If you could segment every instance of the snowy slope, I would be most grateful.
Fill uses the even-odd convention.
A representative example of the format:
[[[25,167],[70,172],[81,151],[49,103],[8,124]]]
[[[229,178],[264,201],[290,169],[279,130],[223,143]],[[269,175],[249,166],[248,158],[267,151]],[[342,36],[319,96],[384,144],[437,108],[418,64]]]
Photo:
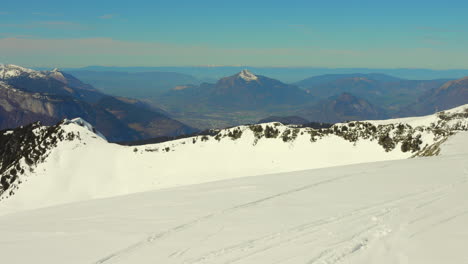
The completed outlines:
[[[0,216],[0,252],[4,263],[47,263],[51,264],[114,263],[206,263],[237,263],[241,264],[276,263],[326,263],[387,264],[404,263],[419,264],[466,263],[468,259],[466,252],[468,241],[468,132],[461,132],[445,141],[440,156],[363,164],[243,178],[78,203],[56,207]]]
[[[440,122],[441,118],[439,117],[442,115],[447,115],[460,114],[467,113],[467,111],[468,105],[463,105],[431,115],[424,116],[418,117],[410,117],[393,119],[383,120],[377,120],[367,121],[373,123],[377,125],[381,124],[379,125],[402,123],[408,124],[414,126],[421,126],[429,124],[434,123]]]
[[[0,79],[7,79],[17,77],[23,75],[27,75],[33,78],[44,78],[45,74],[41,72],[30,69],[15,65],[9,64],[0,64]]]
[[[0,64],[0,80],[7,80],[13,78],[22,76],[26,76],[29,78],[44,78],[51,77],[56,79],[64,83],[68,82],[65,77],[60,70],[56,68],[51,71],[38,71],[16,65],[10,64]]]
[[[24,172],[9,188],[14,192],[4,192],[0,201],[0,214],[21,210],[91,199],[109,197],[133,193],[242,177],[378,161],[404,159],[417,155],[431,155],[439,153],[438,147],[456,131],[468,130],[468,119],[465,115],[468,105],[454,110],[452,114],[460,113],[461,116],[451,116],[451,120],[446,121],[437,116],[415,118],[419,127],[405,126],[399,127],[400,121],[386,121],[384,125],[362,122],[339,124],[330,129],[316,130],[309,128],[297,128],[274,123],[252,126],[243,126],[219,131],[215,136],[201,136],[183,139],[157,144],[133,147],[110,144],[101,136],[97,136],[93,128],[79,120],[62,124],[57,128],[65,135],[74,135],[71,140],[61,140],[43,155],[43,161],[31,167],[26,166],[22,159],[16,172],[23,168]]]

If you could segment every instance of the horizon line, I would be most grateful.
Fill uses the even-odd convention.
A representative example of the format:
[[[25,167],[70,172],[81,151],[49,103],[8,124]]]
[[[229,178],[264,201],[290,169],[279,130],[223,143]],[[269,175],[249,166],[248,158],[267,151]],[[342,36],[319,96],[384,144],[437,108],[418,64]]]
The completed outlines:
[[[28,66],[30,65],[22,67],[37,68],[57,68],[80,69],[94,67],[124,68],[188,68],[186,67],[193,68],[252,68],[275,69],[327,69],[331,70],[348,69],[386,70],[421,70],[444,71],[453,71],[462,70],[460,71],[468,70],[468,68],[440,68],[398,67],[388,67],[390,68],[382,67],[336,67],[314,66],[263,66],[241,65],[174,65],[152,66],[128,66],[106,65],[97,65],[75,66],[43,66]],[[19,64],[9,63],[4,64],[11,64],[21,66],[23,66]]]

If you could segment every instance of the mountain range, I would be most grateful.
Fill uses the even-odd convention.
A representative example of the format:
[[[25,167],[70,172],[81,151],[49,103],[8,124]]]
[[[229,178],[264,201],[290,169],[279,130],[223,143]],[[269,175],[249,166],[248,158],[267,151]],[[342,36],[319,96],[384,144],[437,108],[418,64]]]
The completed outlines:
[[[369,103],[370,108],[376,108],[367,113],[359,109],[352,109],[348,116],[365,119],[419,115],[433,113],[435,109],[446,109],[466,102],[466,98],[463,94],[457,99],[445,99],[446,105],[437,106],[438,96],[434,91],[453,80],[445,79],[423,80],[409,80],[381,73],[359,73],[325,74],[307,78],[291,85],[243,70],[232,76],[222,78],[212,83],[202,83],[191,75],[169,72],[141,72],[145,70],[174,70],[178,68],[128,68],[129,73],[119,68],[92,67],[71,71],[77,75],[113,94],[120,95],[133,95],[165,109],[181,120],[201,129],[222,127],[254,122],[272,115],[279,116],[301,116],[302,118],[328,122],[345,121],[339,117],[347,118],[343,113],[332,114],[324,113],[319,116],[315,113],[321,112],[325,109],[333,109],[334,100],[344,93]],[[262,81],[245,80],[238,76],[251,74]],[[274,90],[279,85],[283,87],[282,91],[290,91],[286,94],[280,94],[280,90]],[[219,75],[229,69],[217,68]],[[302,88],[307,94],[299,92],[296,87]],[[362,113],[359,115],[351,115],[352,111]],[[200,72],[192,71],[198,75],[203,71],[199,68]],[[353,108],[342,105],[342,109]],[[274,70],[266,71],[275,75]],[[180,72],[186,68],[179,68]],[[265,70],[253,68],[260,71]]]
[[[90,81],[99,82],[99,76],[106,75],[109,86],[106,92],[100,90],[68,73],[55,69],[51,71],[38,71],[12,65],[2,65],[0,69],[0,128],[12,128],[39,120],[48,126],[66,118],[82,117],[98,128],[109,140],[117,142],[138,141],[161,137],[171,138],[207,129],[220,128],[252,123],[270,117],[288,122],[287,117],[296,117],[312,122],[336,123],[351,120],[371,120],[395,117],[423,115],[454,107],[468,102],[466,78],[458,80],[407,80],[379,73],[364,74],[360,73],[339,75],[333,74],[311,77],[294,84],[289,84],[264,76],[255,74],[245,69],[234,75],[222,78],[215,82],[198,84],[195,78],[183,74],[173,73],[135,73],[88,71],[79,72]],[[109,95],[107,91],[114,91],[127,86],[124,90],[141,98],[143,94],[153,94],[143,99],[134,99]],[[161,79],[145,90],[136,82],[132,87],[132,81],[141,77],[143,82]],[[115,78],[116,89],[109,80]]]
[[[106,66],[90,66],[79,68],[63,68],[65,72],[89,71],[94,72],[118,72],[127,73],[150,72],[173,72],[180,73],[192,76],[200,80],[216,80],[226,76],[230,76],[247,68],[260,75],[268,76],[286,83],[294,83],[312,76],[331,75],[343,75],[359,73],[366,74],[378,73],[393,76],[404,79],[417,80],[446,79],[458,79],[468,75],[468,69],[462,69],[441,70],[429,69],[407,68],[388,69],[382,68],[329,68],[307,67],[258,67],[246,65],[230,66],[225,66],[207,65],[205,66],[199,66],[147,67],[128,67]],[[50,68],[41,68],[38,70],[50,70]]]
[[[13,128],[37,121],[41,121],[46,125],[54,124],[65,118],[70,118],[80,117],[84,118],[93,124],[111,141],[125,141],[142,139],[152,137],[170,135],[170,136],[194,132],[196,130],[168,117],[164,112],[139,101],[109,96],[82,82],[73,76],[56,69],[52,71],[37,71],[13,65],[0,65],[0,129]]]
[[[270,78],[254,74],[246,69],[235,75],[223,78],[213,84],[205,83],[198,86],[192,85],[180,86],[156,98],[155,103],[162,106],[181,120],[201,129],[223,127],[217,121],[221,120],[225,121],[224,126],[238,125],[244,123],[254,123],[258,120],[271,116],[281,117],[288,116],[297,116],[315,122],[339,122],[350,120],[383,119],[381,118],[429,114],[434,112],[427,109],[433,109],[442,94],[433,95],[432,101],[424,99],[429,94],[451,82],[447,80],[406,80],[383,74],[359,74],[327,75],[312,77],[292,85],[286,84]],[[444,99],[446,103],[441,110],[450,108],[468,102],[468,98],[461,91],[457,99]],[[417,101],[426,103],[428,107],[414,108]],[[211,120],[214,126],[209,126],[206,120]],[[460,86],[454,89],[464,89]]]
[[[325,99],[343,93],[350,93],[356,96],[367,100],[379,106],[383,109],[390,115],[398,115],[398,111],[403,108],[412,103],[426,92],[440,87],[450,80],[445,79],[435,80],[406,80],[382,74],[347,74],[345,75],[326,75],[318,76],[306,79],[295,84],[305,89],[318,98]]]
[[[0,131],[0,241],[3,261],[10,263],[129,263],[274,263],[279,259],[292,263],[368,263],[382,259],[387,264],[399,259],[407,259],[416,264],[461,263],[465,258],[465,238],[468,204],[466,197],[467,179],[468,104],[428,116],[386,120],[345,122],[318,129],[294,125],[288,126],[275,122],[220,129],[206,135],[199,135],[156,144],[125,146],[110,143],[95,127],[81,118],[63,121],[47,127],[37,122],[17,128]]]

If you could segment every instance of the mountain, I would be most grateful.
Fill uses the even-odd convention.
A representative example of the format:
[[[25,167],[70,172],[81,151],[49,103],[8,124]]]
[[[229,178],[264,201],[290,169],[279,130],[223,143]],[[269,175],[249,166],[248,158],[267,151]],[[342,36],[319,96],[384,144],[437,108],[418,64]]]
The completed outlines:
[[[460,132],[441,146],[441,156],[387,161],[248,177],[86,201],[5,215],[5,210],[0,210],[2,257],[3,262],[16,264],[39,263],[57,264],[106,263],[132,264],[137,263],[203,263],[207,264],[230,263],[242,264],[263,263],[346,263],[350,264],[379,263],[387,264],[402,263],[422,264],[465,263],[468,214],[467,188],[468,133]],[[73,189],[78,187],[78,182],[67,187]],[[89,182],[88,191],[96,186]]]
[[[173,72],[162,72],[158,71],[142,72],[101,71],[79,70],[69,70],[67,72],[86,82],[91,84],[100,90],[110,95],[145,99],[156,96],[171,89],[176,86],[192,84],[196,85],[201,83],[198,79],[190,75]]]
[[[429,116],[387,120],[345,123],[322,129],[303,128],[272,123],[236,127],[217,131],[213,134],[148,145],[127,147],[109,143],[93,126],[82,119],[66,120],[52,126],[44,126],[38,123],[0,132],[0,242],[2,246],[2,260],[11,263],[206,263],[271,263],[284,260],[290,263],[376,263],[398,263],[399,259],[418,264],[463,263],[465,254],[468,213],[467,187],[468,131],[468,104],[460,107]]]
[[[345,92],[360,97],[380,106],[389,114],[397,114],[400,109],[411,103],[426,92],[439,87],[447,81],[446,79],[434,80],[406,80],[383,74],[337,74],[333,75],[326,75],[318,76],[306,79],[295,84],[310,92],[314,96],[318,98],[323,99]]]
[[[263,76],[254,74],[247,70],[243,70],[234,75],[222,78],[215,83],[203,83],[199,85],[184,85],[175,87],[168,92],[152,99],[153,103],[173,114],[174,117],[184,123],[202,130],[234,126],[244,124],[255,123],[259,120],[267,116],[276,115],[295,115],[295,110],[314,99],[307,92],[293,85],[289,85],[273,79]]]
[[[297,116],[272,116],[265,118],[258,121],[257,123],[263,123],[278,122],[283,124],[286,125],[292,124],[299,125],[310,123],[310,121],[301,117]]]
[[[461,105],[468,103],[468,77],[466,77],[461,79],[447,82],[441,86],[437,88],[432,89],[428,91],[418,98],[417,102],[410,105],[406,108],[402,110],[401,114],[402,116],[421,115],[428,114],[452,108]]]
[[[91,86],[84,83],[72,76],[55,69],[51,71],[44,71],[40,72],[15,65],[0,64],[0,81],[1,81],[22,91],[30,93],[39,93],[43,95],[70,96],[69,97],[87,102],[94,102],[100,99],[103,95],[103,94]]]
[[[12,209],[33,208],[63,203],[128,194],[138,192],[240,177],[378,161],[437,155],[440,151],[440,146],[457,132],[468,130],[468,104],[439,114],[424,117],[390,120],[341,123],[328,128],[315,129],[308,127],[289,126],[273,123],[236,127],[214,131],[208,135],[200,135],[161,143],[138,146],[125,146],[108,143],[93,126],[81,119],[66,120],[53,126],[43,126],[37,123],[11,130],[0,131],[0,200],[0,212]]]
[[[197,131],[170,118],[163,112],[137,101],[121,98],[113,98],[104,94],[74,77],[56,69],[52,71],[36,71],[13,65],[0,65],[0,129],[19,127],[32,122],[39,121],[46,125],[52,125],[65,118],[72,118],[81,117],[87,120],[97,127],[110,141],[126,141],[143,139],[158,136],[174,136]]]
[[[342,93],[342,94],[328,98],[310,106],[305,107],[298,112],[298,115],[317,122],[322,122],[335,123],[350,120],[372,120],[385,118],[387,116],[385,111],[375,106],[366,100],[347,93]]]
[[[204,83],[197,87],[190,87],[186,89],[173,90],[166,94],[161,100],[172,102],[172,105],[180,105],[189,103],[194,107],[201,106],[235,111],[238,110],[253,110],[264,109],[268,107],[277,107],[283,105],[301,104],[307,102],[310,96],[304,91],[295,86],[282,83],[282,82],[263,76],[257,76],[247,70],[244,70],[235,75],[223,78],[214,84]]]
[[[307,94],[302,91],[298,88],[264,76],[256,76],[247,70],[243,70],[239,74],[221,79],[217,82],[211,91],[211,96],[214,102],[233,107],[248,108],[252,106],[261,107],[271,105],[294,104],[298,104],[306,102]]]

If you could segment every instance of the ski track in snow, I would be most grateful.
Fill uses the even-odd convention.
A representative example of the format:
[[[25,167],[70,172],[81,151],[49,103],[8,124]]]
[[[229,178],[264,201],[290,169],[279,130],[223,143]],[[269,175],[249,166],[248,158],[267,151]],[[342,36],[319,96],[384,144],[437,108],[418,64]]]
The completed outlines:
[[[221,257],[234,256],[223,263],[228,264],[235,263],[258,254],[265,252],[314,234],[323,235],[324,230],[334,229],[337,225],[354,223],[363,227],[350,233],[339,241],[330,241],[329,245],[315,257],[307,261],[308,264],[321,263],[336,263],[348,256],[365,248],[376,239],[384,237],[393,230],[380,223],[375,223],[390,214],[399,214],[393,210],[401,204],[415,202],[411,209],[415,211],[443,199],[455,186],[466,183],[466,178],[458,183],[451,184],[437,188],[419,191],[394,199],[358,209],[347,213],[292,227],[286,230],[273,233],[209,252],[195,259],[185,260],[183,264],[199,264],[214,261],[213,263],[221,263],[216,261]],[[312,189],[318,186],[328,184],[358,175],[354,173],[320,181],[301,187],[293,189],[250,202],[242,204],[217,212],[212,213],[159,233],[149,236],[144,239],[121,250],[115,252],[99,260],[94,264],[114,263],[133,254],[137,254],[139,249],[150,246],[174,234],[191,228],[195,228],[214,218],[228,214],[234,213],[238,210],[249,208],[274,199],[278,199],[304,191]],[[449,217],[431,225],[427,229],[450,221],[460,216],[468,214],[468,210]],[[190,249],[190,245],[170,254],[170,258],[182,257]],[[375,218],[374,223],[363,224],[361,223],[367,219]],[[425,231],[424,229],[410,236],[411,238]],[[219,231],[207,235],[208,238],[216,235]],[[423,219],[412,220],[409,224],[416,222]],[[381,207],[388,208],[382,211]]]
[[[178,232],[186,229],[201,222],[217,216],[232,212],[236,210],[242,209],[257,205],[263,202],[273,199],[288,195],[305,190],[324,184],[346,178],[352,176],[353,174],[350,175],[342,176],[330,179],[315,183],[299,188],[280,193],[247,203],[232,207],[228,209],[224,210],[220,212],[210,214],[181,225],[175,227],[164,232],[155,234],[150,236],[143,240],[124,249],[110,255],[96,262],[96,264],[101,264],[109,262],[111,260],[116,259],[132,252],[136,249],[149,243],[151,243],[175,232]]]
[[[286,231],[285,233],[274,233],[269,236],[247,241],[229,248],[224,248],[210,253],[192,262],[183,262],[194,264],[203,263],[208,260],[214,260],[222,255],[234,253],[236,251],[245,251],[252,248],[256,248],[250,253],[223,263],[235,263],[243,259],[262,252],[278,247],[295,240],[314,233],[317,233],[331,225],[337,225],[343,222],[349,223],[358,220],[367,219],[370,217],[384,217],[392,212],[392,209],[383,213],[377,208],[386,207],[392,207],[411,199],[424,200],[423,204],[427,204],[426,200],[441,190],[427,190],[396,199],[353,211],[347,214],[295,227]],[[346,238],[342,240],[326,246],[326,249],[321,252],[314,258],[308,261],[309,264],[318,263],[336,263],[347,256],[356,252],[366,247],[373,235],[377,234],[381,231],[383,226],[378,224],[370,224],[351,234]],[[254,244],[265,244],[276,237],[284,237],[279,242],[266,246],[256,249],[258,246]],[[468,213],[468,211],[456,215],[435,224],[440,224],[445,223],[457,217]],[[415,209],[422,207],[418,204]],[[295,232],[300,234],[292,236]],[[419,198],[422,194],[424,198]],[[436,200],[430,200],[431,203]],[[444,187],[440,189],[448,189]]]

